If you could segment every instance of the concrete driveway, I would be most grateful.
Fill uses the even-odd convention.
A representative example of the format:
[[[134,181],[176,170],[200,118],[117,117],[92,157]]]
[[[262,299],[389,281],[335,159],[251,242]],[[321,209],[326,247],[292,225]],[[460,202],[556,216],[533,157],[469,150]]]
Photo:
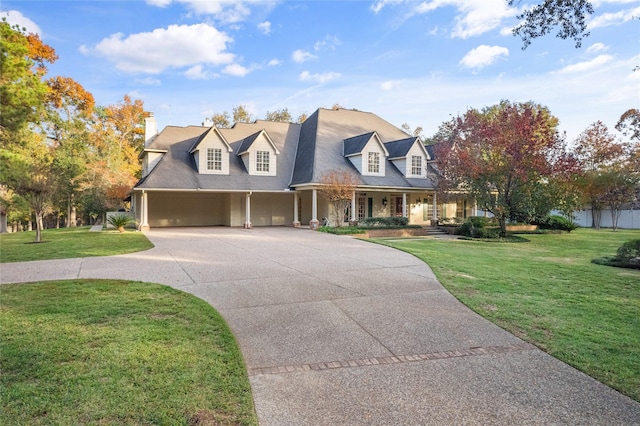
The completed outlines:
[[[162,283],[193,294],[209,302],[225,317],[237,338],[246,361],[260,425],[339,425],[514,424],[640,424],[639,404],[513,336],[470,311],[443,289],[427,265],[409,254],[359,240],[292,228],[186,228],[152,230],[146,234],[156,247],[145,252],[109,257],[45,261],[1,265],[1,283],[70,278],[117,278]]]

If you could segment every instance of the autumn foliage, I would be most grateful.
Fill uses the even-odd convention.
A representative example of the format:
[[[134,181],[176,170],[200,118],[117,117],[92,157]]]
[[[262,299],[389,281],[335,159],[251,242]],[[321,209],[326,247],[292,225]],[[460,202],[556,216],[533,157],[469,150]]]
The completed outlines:
[[[443,125],[435,140],[436,165],[438,172],[437,182],[440,190],[445,193],[462,192],[470,195],[480,207],[493,213],[500,223],[502,235],[506,234],[506,220],[537,216],[541,210],[550,210],[554,203],[555,183],[570,175],[576,166],[575,161],[566,153],[563,139],[557,131],[558,120],[544,107],[531,103],[513,103],[504,101],[499,104],[479,110],[473,109]]]
[[[358,184],[359,180],[356,174],[348,170],[331,170],[323,175],[320,179],[320,186],[318,190],[321,196],[327,200],[332,207],[335,217],[335,222],[338,227],[342,226],[343,219]]]

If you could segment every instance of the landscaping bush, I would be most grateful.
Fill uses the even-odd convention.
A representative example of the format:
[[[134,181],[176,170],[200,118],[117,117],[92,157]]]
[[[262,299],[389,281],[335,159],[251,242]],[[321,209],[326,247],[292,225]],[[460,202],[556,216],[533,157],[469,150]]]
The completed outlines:
[[[562,216],[552,215],[547,217],[540,221],[538,225],[542,229],[546,229],[566,231],[570,232],[578,228],[578,225],[569,219]]]
[[[402,228],[408,226],[408,218],[404,217],[374,217],[370,218],[366,218],[361,221],[363,228],[369,227],[396,228]]]
[[[633,239],[635,240],[628,241],[618,248],[617,253],[615,257],[605,257],[592,260],[593,263],[610,266],[627,268],[640,269],[640,239]]]
[[[473,216],[468,218],[459,228],[457,232],[460,235],[473,238],[499,238],[499,229],[494,227],[488,227],[491,223],[491,219],[481,216]]]

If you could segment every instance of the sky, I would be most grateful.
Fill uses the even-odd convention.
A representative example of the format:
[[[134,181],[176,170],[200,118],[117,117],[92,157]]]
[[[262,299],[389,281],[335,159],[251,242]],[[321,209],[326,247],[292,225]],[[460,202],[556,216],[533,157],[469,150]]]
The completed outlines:
[[[181,0],[111,1],[60,1],[2,0],[0,15],[38,34],[44,42],[54,48],[60,58],[49,67],[49,75],[71,77],[94,95],[97,105],[107,106],[121,102],[125,94],[143,101],[146,110],[154,113],[160,129],[168,125],[201,125],[207,118],[243,105],[255,119],[263,119],[267,112],[287,108],[293,118],[338,104],[345,108],[371,112],[397,126],[423,127],[423,136],[430,137],[442,123],[472,108],[482,108],[507,100],[514,102],[532,101],[547,107],[560,121],[559,129],[572,141],[593,122],[601,120],[615,136],[622,136],[613,129],[621,114],[630,108],[640,108],[640,71],[633,71],[640,63],[640,0],[592,0],[596,12],[588,18],[589,35],[577,49],[574,41],[555,38],[555,33],[535,40],[525,51],[521,40],[510,33],[522,9],[538,2],[519,1],[517,7],[509,7],[506,0],[418,0],[287,1],[253,0],[223,1]]]

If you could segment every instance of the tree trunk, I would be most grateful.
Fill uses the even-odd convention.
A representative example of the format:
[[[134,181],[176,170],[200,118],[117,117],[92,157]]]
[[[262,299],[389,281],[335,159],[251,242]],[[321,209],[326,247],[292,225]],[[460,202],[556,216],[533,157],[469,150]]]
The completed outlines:
[[[601,220],[601,214],[602,212],[600,208],[596,206],[592,205],[592,210],[591,208],[592,214],[592,227],[597,230],[601,229],[600,228]]]
[[[7,216],[6,211],[2,210],[1,212],[0,210],[0,233],[8,233],[8,231]]]
[[[41,235],[43,220],[43,216],[42,212],[37,211],[35,212],[36,222],[36,237],[35,242],[40,243],[41,241]]]
[[[500,228],[500,237],[504,238],[507,236],[506,225],[506,217],[502,216],[501,215],[498,219]]]
[[[68,196],[68,216],[67,214],[68,222],[67,227],[75,227],[76,225],[76,208],[73,203],[74,203],[74,198],[72,193],[71,192]]]
[[[610,206],[610,208],[612,219],[612,225],[614,233],[617,230],[618,226],[619,218],[621,214],[621,210],[618,208],[613,207],[615,206]]]

